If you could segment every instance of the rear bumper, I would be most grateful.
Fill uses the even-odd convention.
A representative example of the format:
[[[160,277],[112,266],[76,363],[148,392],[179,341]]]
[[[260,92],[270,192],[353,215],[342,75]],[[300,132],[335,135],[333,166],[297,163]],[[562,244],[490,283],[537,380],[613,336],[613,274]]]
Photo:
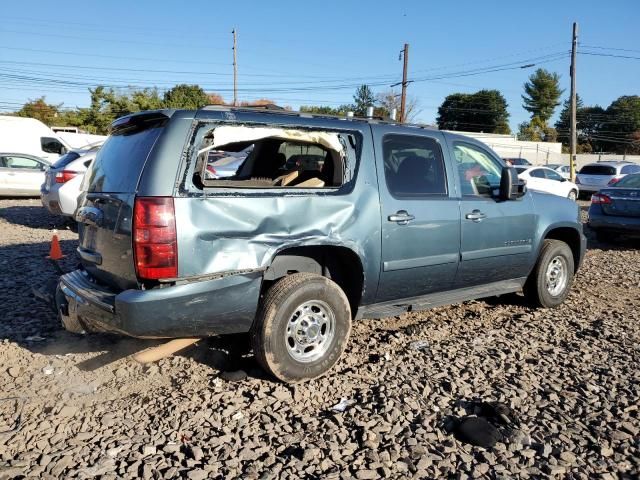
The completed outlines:
[[[69,208],[68,207],[60,196],[58,188],[51,188],[47,191],[41,188],[40,195],[41,201],[44,207],[52,214],[56,215],[60,215],[71,216],[73,212],[69,213]]]
[[[640,217],[630,217],[611,215],[605,215],[600,207],[591,205],[588,214],[588,224],[590,228],[633,234],[640,234]]]
[[[84,270],[77,270],[60,277],[56,299],[57,309],[66,330],[78,332],[112,332],[140,338],[161,338],[202,337],[220,334],[247,332],[251,328],[258,304],[262,279],[262,271],[227,275],[223,277],[149,290],[127,290],[116,293],[94,283]]]

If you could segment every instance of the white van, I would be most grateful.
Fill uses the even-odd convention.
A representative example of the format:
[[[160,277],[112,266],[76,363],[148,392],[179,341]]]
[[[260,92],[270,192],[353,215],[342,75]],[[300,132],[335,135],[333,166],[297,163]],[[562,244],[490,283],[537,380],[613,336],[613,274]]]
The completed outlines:
[[[36,119],[30,118],[0,115],[0,151],[7,152],[22,153],[34,155],[52,162],[56,160],[59,156],[71,149],[70,145],[42,122]]]

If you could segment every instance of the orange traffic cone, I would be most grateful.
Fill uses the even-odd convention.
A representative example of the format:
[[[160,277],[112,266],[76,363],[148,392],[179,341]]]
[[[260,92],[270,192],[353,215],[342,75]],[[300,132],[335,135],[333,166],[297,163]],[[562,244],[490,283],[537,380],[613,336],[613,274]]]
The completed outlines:
[[[53,260],[59,260],[64,258],[59,241],[57,233],[57,230],[54,230],[51,242],[51,246],[49,255],[46,258]]]

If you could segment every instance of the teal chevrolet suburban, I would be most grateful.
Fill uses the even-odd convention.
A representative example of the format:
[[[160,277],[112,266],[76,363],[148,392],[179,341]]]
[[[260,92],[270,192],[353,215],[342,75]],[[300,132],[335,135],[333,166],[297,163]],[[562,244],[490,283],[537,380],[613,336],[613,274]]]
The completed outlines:
[[[141,112],[114,121],[111,134],[86,174],[76,218],[79,224],[81,268],[59,278],[56,306],[66,329],[79,333],[107,331],[143,338],[193,338],[249,331],[256,358],[265,369],[284,382],[296,382],[322,375],[334,365],[346,347],[352,322],[362,318],[378,318],[472,299],[522,291],[534,305],[554,308],[565,300],[586,248],[577,203],[559,197],[528,191],[514,169],[508,166],[487,146],[473,139],[433,129],[372,119],[340,118],[282,111],[207,106],[197,111],[173,110]],[[216,162],[232,157],[243,159],[230,175],[214,177]]]

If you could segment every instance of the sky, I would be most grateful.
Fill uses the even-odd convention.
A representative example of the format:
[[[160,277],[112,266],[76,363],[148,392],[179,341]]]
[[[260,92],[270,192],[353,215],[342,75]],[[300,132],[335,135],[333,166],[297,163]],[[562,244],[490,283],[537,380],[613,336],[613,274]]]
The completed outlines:
[[[368,83],[376,94],[401,80],[402,64],[398,56],[405,42],[409,44],[409,95],[417,99],[420,112],[415,121],[434,123],[438,107],[447,95],[458,92],[471,93],[484,88],[499,90],[507,99],[512,129],[530,116],[522,107],[523,84],[538,66],[560,74],[564,100],[570,92],[569,59],[572,23],[579,23],[579,43],[577,63],[577,90],[586,105],[606,105],[621,95],[640,94],[640,4],[638,0],[582,1],[415,1],[378,2],[322,0],[254,2],[239,0],[228,2],[193,0],[187,2],[114,0],[105,2],[67,0],[60,2],[27,0],[3,3],[0,27],[0,113],[17,110],[26,100],[46,96],[47,102],[70,108],[87,106],[90,100],[88,87],[103,84],[126,90],[127,86],[169,88],[178,83],[200,84],[207,92],[218,92],[228,101],[233,100],[232,29],[238,31],[238,100],[268,98],[296,109],[301,105],[339,105],[351,102],[357,84]],[[535,67],[519,68],[530,63]]]

